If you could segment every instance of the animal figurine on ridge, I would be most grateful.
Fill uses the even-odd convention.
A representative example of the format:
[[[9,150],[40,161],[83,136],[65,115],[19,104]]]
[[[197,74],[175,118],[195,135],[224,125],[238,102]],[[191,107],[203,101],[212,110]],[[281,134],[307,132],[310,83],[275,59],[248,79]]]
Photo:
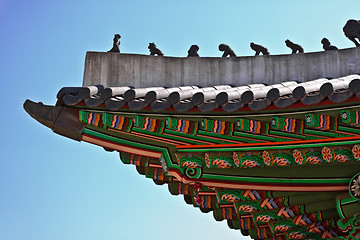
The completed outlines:
[[[349,19],[343,28],[343,31],[346,37],[350,40],[358,47],[360,46],[360,42],[359,44],[360,38],[360,20],[356,20],[352,19],[350,21]],[[356,37],[358,40],[358,41],[356,41]]]
[[[113,40],[113,45],[112,49],[107,52],[115,52],[120,53],[119,44],[120,46],[120,38],[121,38],[120,34],[115,34]]]
[[[250,48],[255,51],[255,56],[260,55],[261,52],[264,55],[268,55],[270,54],[268,50],[268,49],[263,46],[256,44],[252,42],[250,44]]]
[[[339,49],[335,46],[331,45],[330,41],[326,38],[323,38],[321,41],[322,45],[323,43],[323,48],[325,51],[332,50],[337,50]]]
[[[148,48],[150,52],[150,55],[153,55],[164,56],[163,52],[158,48],[157,47],[155,43],[153,41],[151,44],[150,42]]]
[[[198,50],[199,50],[199,46],[197,45],[192,45],[188,51],[188,53],[187,57],[199,57]]]
[[[285,41],[287,48],[288,46],[291,50],[292,48],[292,54],[300,53],[304,53],[304,51],[302,47],[298,44],[293,43],[293,42],[288,39]]]
[[[234,51],[226,44],[220,44],[218,48],[220,52],[221,51],[224,52],[222,56],[223,57],[228,57],[226,56],[232,57],[236,57],[236,55]]]

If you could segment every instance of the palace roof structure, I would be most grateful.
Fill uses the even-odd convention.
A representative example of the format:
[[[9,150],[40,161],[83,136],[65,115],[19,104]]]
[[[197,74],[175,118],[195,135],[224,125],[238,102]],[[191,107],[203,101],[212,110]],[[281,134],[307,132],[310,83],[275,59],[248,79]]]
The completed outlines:
[[[25,110],[38,121],[59,134],[75,140],[88,142],[102,147],[108,151],[118,151],[122,163],[135,165],[137,171],[157,184],[167,184],[171,194],[184,196],[185,202],[204,212],[212,212],[215,221],[227,221],[229,227],[255,239],[359,239],[360,233],[360,74],[360,48],[326,52],[277,56],[261,56],[237,58],[176,58],[110,53],[88,53],[85,63],[84,82],[82,87],[64,87],[58,92],[56,105],[49,106],[27,100],[24,104]]]

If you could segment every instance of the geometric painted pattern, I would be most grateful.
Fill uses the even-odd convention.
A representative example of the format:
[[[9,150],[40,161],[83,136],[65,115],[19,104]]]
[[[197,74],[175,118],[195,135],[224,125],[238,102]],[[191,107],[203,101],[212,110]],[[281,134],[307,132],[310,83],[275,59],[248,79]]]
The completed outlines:
[[[234,129],[234,123],[227,122],[218,120],[207,119],[203,119],[203,120],[201,123],[202,129],[206,131],[211,132],[227,135],[233,135]]]
[[[299,133],[303,133],[304,127],[304,121],[297,119],[288,118],[278,117],[272,117],[271,120],[271,128],[288,132]]]
[[[199,127],[199,122],[197,122],[186,120],[170,117],[167,120],[167,128],[178,132],[195,135],[197,134]]]
[[[349,124],[353,126],[359,127],[360,125],[360,111],[347,110],[343,110],[339,112],[341,113],[340,114],[342,122],[345,123]]]
[[[268,134],[269,130],[269,124],[267,123],[262,122],[243,118],[237,118],[236,120],[236,124],[237,130],[253,133],[260,134]]]
[[[163,133],[165,128],[166,122],[162,120],[151,118],[138,115],[135,118],[135,126],[144,130],[150,131],[152,132]]]
[[[309,114],[305,114],[306,125],[310,127],[313,127],[317,129],[324,130],[333,130],[333,131],[337,130],[337,123],[338,125],[337,118],[336,118],[329,116],[310,113]]]
[[[104,125],[110,128],[111,128],[126,132],[130,132],[133,126],[133,118],[126,117],[118,115],[106,113],[103,114]]]
[[[85,123],[91,125],[99,127],[103,126],[102,125],[102,113],[95,113],[81,110],[80,112],[79,110],[79,119],[80,121]]]

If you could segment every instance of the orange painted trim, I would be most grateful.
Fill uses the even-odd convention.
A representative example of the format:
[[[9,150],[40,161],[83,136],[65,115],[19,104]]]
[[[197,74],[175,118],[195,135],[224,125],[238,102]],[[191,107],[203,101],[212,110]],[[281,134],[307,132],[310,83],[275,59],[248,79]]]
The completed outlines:
[[[162,166],[157,164],[151,164],[151,162],[148,166],[148,167],[157,168],[162,168]]]
[[[92,137],[83,134],[82,139],[83,141],[94,144],[100,146],[112,149],[123,152],[130,153],[138,155],[147,157],[158,158],[158,160],[161,156],[161,153],[157,152],[154,152],[126,146],[106,141]]]
[[[348,185],[312,185],[314,186],[308,185],[281,185],[275,184],[269,185],[249,184],[224,182],[204,181],[197,179],[188,179],[178,173],[178,172],[170,170],[167,174],[176,178],[180,181],[186,184],[194,183],[194,182],[202,184],[203,186],[212,187],[226,188],[231,189],[254,190],[277,191],[282,191],[305,192],[311,192],[344,191],[348,190]]]
[[[183,146],[184,145],[179,145],[175,146],[179,149],[196,148],[218,148],[225,147],[223,148],[236,147],[246,147],[267,146],[285,145],[300,144],[319,143],[330,142],[341,141],[360,140],[360,136],[353,136],[355,137],[350,137],[332,138],[322,139],[306,140],[294,141],[278,142],[258,143],[254,143],[226,144],[221,144],[201,145],[189,145]]]
[[[151,140],[165,143],[173,145],[178,145],[176,144],[182,145],[187,144],[182,142],[170,139],[162,138],[157,136],[151,135],[149,135],[142,133],[132,131],[131,134],[132,135],[137,136]]]

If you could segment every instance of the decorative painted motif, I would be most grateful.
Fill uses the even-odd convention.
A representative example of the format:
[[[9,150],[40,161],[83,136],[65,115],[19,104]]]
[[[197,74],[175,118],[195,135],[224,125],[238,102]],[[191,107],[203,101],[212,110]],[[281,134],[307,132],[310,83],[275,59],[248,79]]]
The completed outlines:
[[[184,153],[176,153],[176,159],[181,162],[180,166],[195,168],[199,167],[204,168],[251,168],[275,166],[307,165],[318,164],[325,164],[335,162],[344,162],[360,160],[360,146],[356,145],[349,149],[344,148],[334,149],[333,147],[329,147],[305,149],[294,149],[292,152],[288,151],[256,151],[244,153],[245,152],[208,152],[202,153],[200,152],[192,154]]]
[[[295,149],[293,152],[293,156],[296,163],[300,165],[303,164],[306,157],[306,154],[301,150]]]
[[[178,132],[195,135],[197,134],[199,127],[199,122],[197,122],[181,119],[170,117],[167,120],[167,128]]]
[[[218,168],[231,168],[232,166],[229,161],[228,161],[224,159],[215,159],[212,164],[213,168],[215,166]]]
[[[288,206],[270,210],[251,213],[255,222],[259,225],[267,224],[271,221],[276,220],[280,220],[293,218],[296,216],[305,214],[305,210],[303,205],[297,205],[293,206],[290,207]]]
[[[272,117],[271,120],[271,128],[283,131],[302,134],[304,130],[304,121],[297,119],[288,118],[278,117]]]
[[[238,201],[234,202],[234,205],[236,210],[239,215],[242,215],[257,211],[261,211],[275,209],[281,207],[287,206],[289,204],[288,202],[288,198],[286,197],[282,197],[280,198],[268,198],[259,200],[243,201]]]
[[[183,156],[181,159],[181,164],[183,167],[194,168],[206,167],[205,159],[201,156],[187,155],[189,156]]]
[[[263,165],[263,160],[261,156],[257,155],[247,155],[243,154],[245,155],[241,155],[241,167],[244,168],[250,168],[259,167]]]
[[[327,147],[323,147],[321,152],[322,154],[322,156],[323,160],[324,160],[329,163],[330,162],[334,160],[335,158],[335,154],[333,150],[331,148]]]
[[[325,115],[321,115],[310,113],[309,114],[305,114],[305,121],[307,126],[317,128],[315,129],[324,130],[328,130],[333,131],[337,130],[337,124],[338,126],[337,118]]]
[[[348,234],[347,238],[342,237],[338,239],[355,240],[360,239],[360,217],[353,217],[355,218],[342,219],[337,222],[337,223],[339,227],[343,232]]]
[[[339,112],[341,113],[340,114],[342,122],[345,123],[349,124],[353,126],[359,127],[360,125],[360,111],[347,110],[343,110]]]
[[[349,192],[352,197],[360,200],[360,173],[358,173],[352,178],[349,184]]]
[[[80,121],[85,123],[91,125],[99,127],[102,127],[102,113],[96,113],[80,110],[79,113],[79,119]]]
[[[202,123],[201,121],[202,128],[203,130],[216,133],[227,135],[233,135],[234,129],[234,123],[227,122],[218,120],[207,119],[203,119]]]
[[[262,122],[243,118],[237,118],[236,120],[236,124],[237,130],[253,133],[260,134],[268,134],[269,132],[269,124],[267,123]]]
[[[325,229],[321,230],[316,229],[323,225],[317,223],[322,222],[321,214],[315,213],[311,213],[309,214],[297,216],[294,218],[287,219],[271,222],[269,224],[270,228],[271,228],[273,233],[278,234],[286,231],[298,229],[301,227],[307,227],[311,226],[311,230],[308,231],[310,231],[320,233],[324,231],[325,231]],[[327,221],[326,224],[328,225]],[[318,224],[316,225],[313,224]]]
[[[239,156],[235,151],[233,154],[234,165],[235,163],[236,167],[239,167],[240,165],[240,161]]]
[[[197,179],[201,178],[202,173],[202,169],[200,168],[186,168],[184,172],[186,176],[190,178]]]
[[[270,166],[272,161],[273,156],[267,151],[263,151],[262,158],[263,156],[263,160],[266,166]]]
[[[352,151],[353,155],[356,160],[360,160],[360,146],[358,145],[354,145],[352,149]]]
[[[108,113],[104,113],[103,115],[104,121],[104,125],[108,127],[109,128],[111,128],[126,132],[131,132],[131,130],[133,126],[133,120],[132,116],[131,118],[113,114]]]
[[[225,191],[217,191],[217,197],[220,204],[225,204],[234,203],[234,201],[239,201],[257,200],[271,198],[271,192],[267,191],[246,190],[227,190]]]
[[[335,156],[334,161],[339,162],[356,161],[356,157],[355,159],[352,149],[343,149],[339,150],[336,150],[335,152]]]
[[[157,119],[141,116],[137,115],[135,118],[135,126],[144,130],[150,131],[152,132],[163,133],[163,132],[165,128],[165,121]]]

